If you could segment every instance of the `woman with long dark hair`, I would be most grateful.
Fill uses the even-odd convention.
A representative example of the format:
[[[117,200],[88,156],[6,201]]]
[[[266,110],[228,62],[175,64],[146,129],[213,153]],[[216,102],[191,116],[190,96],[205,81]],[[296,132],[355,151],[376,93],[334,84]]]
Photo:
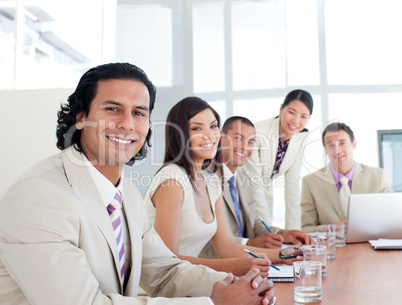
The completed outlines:
[[[279,261],[279,250],[258,248],[242,245],[234,242],[225,217],[222,204],[221,183],[216,173],[221,167],[221,155],[219,149],[220,135],[220,117],[210,105],[198,97],[190,97],[182,100],[173,107],[167,116],[165,158],[163,167],[159,170],[145,196],[145,204],[150,220],[165,243],[178,257],[196,264],[202,264],[220,271],[230,272],[236,275],[243,275],[252,268],[259,268],[262,276],[267,276],[270,263],[268,256],[274,263]],[[220,259],[206,259],[197,257],[201,251],[211,239]],[[255,258],[245,253],[244,248],[259,254],[263,259]]]

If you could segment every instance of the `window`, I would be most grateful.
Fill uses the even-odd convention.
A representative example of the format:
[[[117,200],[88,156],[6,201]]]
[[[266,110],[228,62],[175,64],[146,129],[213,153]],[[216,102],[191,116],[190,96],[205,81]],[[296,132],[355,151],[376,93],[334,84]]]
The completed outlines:
[[[232,6],[232,25],[231,32],[233,44],[232,47],[233,57],[233,61],[228,64],[233,64],[233,75],[228,77],[233,77],[233,89],[237,90],[262,89],[284,87],[286,84],[286,59],[285,10],[283,1],[235,1]]]
[[[205,5],[195,5],[193,11],[193,58],[194,80],[194,92],[200,93],[205,92],[224,91],[225,87],[225,73],[224,46],[225,48],[223,2],[221,2]]]
[[[402,84],[402,61],[400,60],[402,52],[402,45],[398,39],[402,25],[400,14],[402,7],[402,2],[395,0],[374,1],[370,0],[356,0],[352,1],[342,0],[325,0],[326,49],[327,51],[328,79],[329,84],[354,85],[369,85]]]
[[[65,1],[0,1],[0,46],[2,51],[0,57],[0,89],[26,89],[74,87],[82,73],[94,65],[102,62],[105,51],[103,48],[104,37],[107,31],[100,30],[106,22],[103,12],[109,1],[90,0],[86,1],[73,0]],[[112,15],[113,10],[109,10]]]
[[[143,69],[156,86],[168,87],[181,83],[181,79],[175,79],[173,71],[173,65],[178,64],[177,68],[181,66],[179,62],[181,58],[172,58],[173,46],[177,50],[181,49],[181,40],[174,41],[172,36],[173,26],[173,11],[167,4],[174,6],[175,1],[158,1],[163,3],[159,4],[143,5],[145,4],[131,5],[125,4],[118,6],[118,12],[116,38],[125,47],[116,48],[116,57],[135,64]],[[180,17],[174,21],[178,22],[180,27]]]
[[[355,132],[358,144],[355,154],[356,160],[378,167],[377,145],[374,134],[377,129],[397,128],[397,111],[389,111],[396,108],[402,97],[400,53],[402,47],[396,38],[402,22],[398,16],[401,4],[394,0],[377,1],[315,0],[263,0],[209,1],[205,0],[169,1],[123,1],[125,5],[134,8],[136,2],[143,7],[141,24],[148,24],[155,21],[161,10],[168,11],[172,19],[158,17],[166,22],[158,28],[166,40],[165,47],[151,48],[144,37],[139,51],[129,46],[138,39],[136,35],[144,31],[144,27],[130,27],[132,41],[119,40],[117,53],[125,50],[139,56],[117,57],[141,63],[147,71],[168,71],[167,75],[180,76],[183,82],[160,82],[157,76],[158,86],[171,86],[159,89],[159,99],[164,101],[165,114],[179,99],[189,95],[198,95],[212,104],[224,118],[234,115],[243,115],[255,122],[278,114],[280,105],[288,92],[297,88],[305,89],[313,95],[315,104],[313,114],[307,126],[311,133],[308,144],[305,149],[302,176],[323,167],[327,162],[321,142],[321,132],[328,122],[338,120],[351,125]],[[273,223],[282,226],[283,208],[279,206]],[[158,63],[157,57],[172,62],[171,73],[169,63]],[[277,204],[283,201],[279,188],[276,200]],[[144,52],[153,56],[139,55]],[[171,49],[168,39],[174,44]],[[159,37],[156,33],[148,36]]]
[[[170,108],[185,96],[196,95],[211,103],[223,119],[235,115],[243,115],[255,122],[278,114],[280,105],[289,91],[299,88],[309,91],[313,96],[315,104],[313,114],[307,126],[311,133],[305,152],[302,176],[325,165],[327,161],[321,143],[321,132],[327,123],[336,120],[344,122],[352,127],[358,140],[354,159],[372,166],[379,166],[376,130],[400,129],[399,106],[402,100],[402,63],[400,59],[402,48],[399,39],[402,20],[398,15],[402,8],[402,2],[397,0],[182,0],[137,0],[33,1],[0,1],[0,89],[16,89],[62,87],[74,87],[84,71],[93,65],[113,61],[128,61],[144,69],[157,87],[157,102],[152,118],[154,126],[159,126],[154,135],[150,158],[144,162],[142,174],[148,171],[152,175],[160,166],[164,143],[163,123]],[[282,198],[279,194],[274,201],[279,207],[274,219],[276,225],[281,226]],[[139,184],[141,192],[145,192],[147,185]]]

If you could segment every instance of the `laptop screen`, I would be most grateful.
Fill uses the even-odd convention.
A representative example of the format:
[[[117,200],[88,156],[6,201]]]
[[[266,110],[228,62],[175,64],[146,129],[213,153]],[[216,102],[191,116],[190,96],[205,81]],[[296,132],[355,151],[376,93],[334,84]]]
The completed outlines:
[[[402,238],[402,193],[371,193],[367,194],[351,194],[349,201],[348,224],[347,236],[346,243],[364,242],[375,239],[384,238]]]

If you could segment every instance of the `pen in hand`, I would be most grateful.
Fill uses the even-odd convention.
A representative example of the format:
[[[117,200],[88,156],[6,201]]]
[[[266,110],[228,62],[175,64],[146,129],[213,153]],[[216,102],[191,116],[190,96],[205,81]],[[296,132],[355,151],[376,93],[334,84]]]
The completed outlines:
[[[257,258],[262,259],[262,258],[252,252],[247,249],[244,249],[245,253],[246,251],[247,253],[255,258]],[[281,270],[277,267],[271,264],[270,267],[271,267],[277,270],[278,271],[279,271]]]
[[[270,229],[261,217],[258,218],[260,219],[262,223],[266,228],[269,232],[270,233],[272,233],[271,229]]]

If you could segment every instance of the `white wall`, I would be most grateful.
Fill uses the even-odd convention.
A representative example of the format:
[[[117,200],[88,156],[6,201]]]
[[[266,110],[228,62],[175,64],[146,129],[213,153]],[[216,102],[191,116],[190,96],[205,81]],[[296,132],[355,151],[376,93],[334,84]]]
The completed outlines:
[[[4,90],[0,91],[0,120],[2,144],[0,150],[0,198],[3,196],[6,190],[15,179],[24,172],[27,168],[41,160],[58,152],[56,145],[56,136],[57,112],[60,107],[60,103],[66,101],[68,96],[73,92],[73,89],[46,89],[44,90],[14,90],[8,91]]]

